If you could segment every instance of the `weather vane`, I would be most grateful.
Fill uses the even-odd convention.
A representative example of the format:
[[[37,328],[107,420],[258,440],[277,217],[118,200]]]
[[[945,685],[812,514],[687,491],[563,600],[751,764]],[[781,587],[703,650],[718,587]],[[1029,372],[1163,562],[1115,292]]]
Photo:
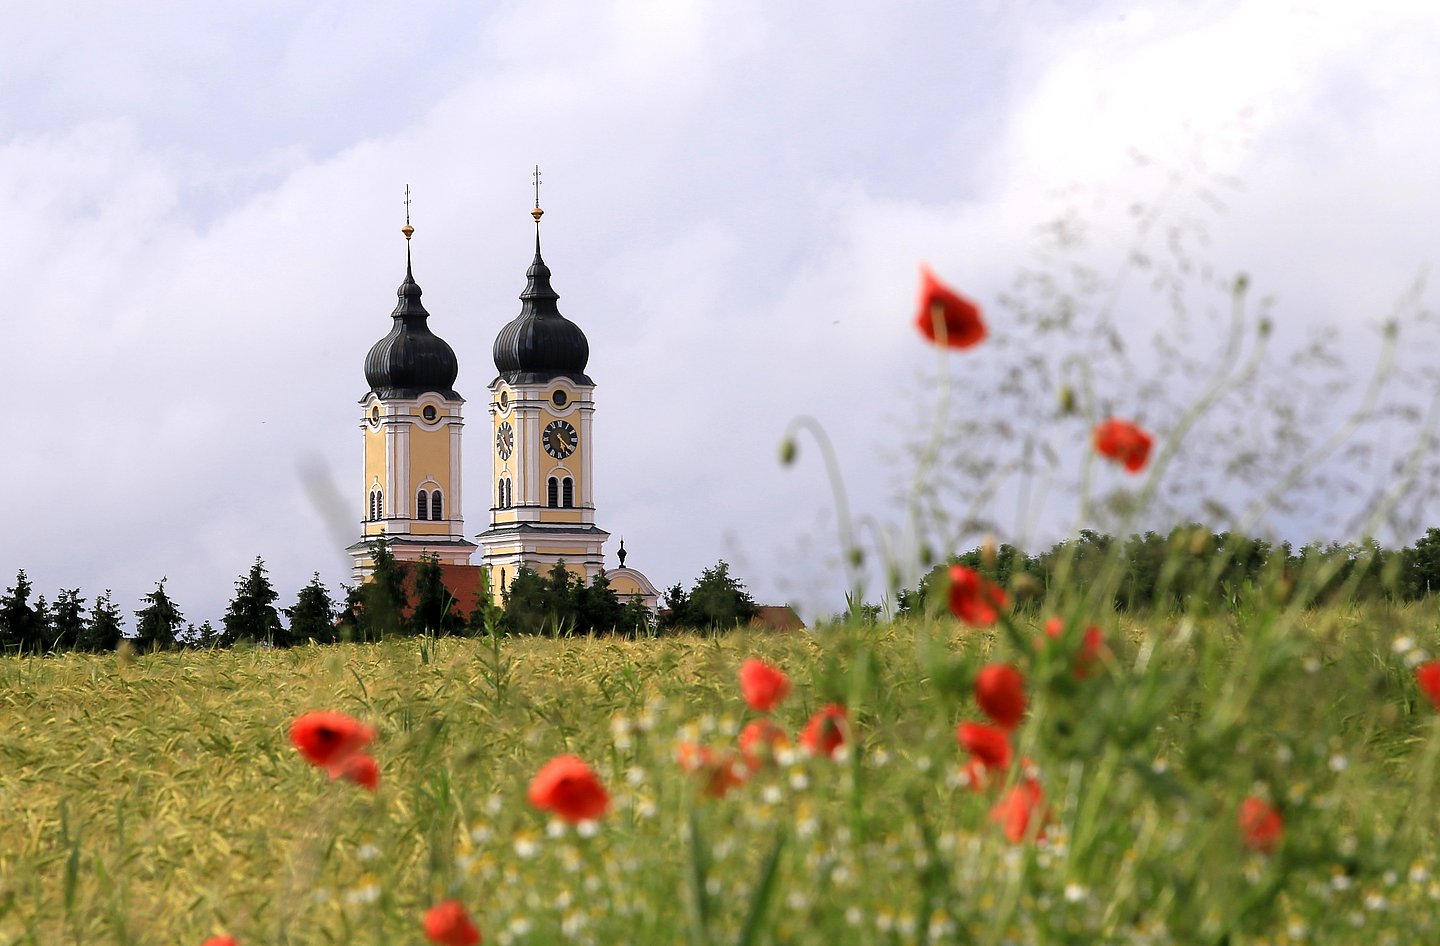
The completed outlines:
[[[410,240],[414,230],[410,223],[410,206],[411,202],[410,191],[410,187],[407,183],[405,191],[406,221],[402,231],[407,241]]]
[[[541,181],[541,171],[538,165],[536,165],[532,177],[534,181],[535,195],[535,206],[532,211],[532,215],[538,227],[540,219],[544,212],[540,207],[539,192]]]

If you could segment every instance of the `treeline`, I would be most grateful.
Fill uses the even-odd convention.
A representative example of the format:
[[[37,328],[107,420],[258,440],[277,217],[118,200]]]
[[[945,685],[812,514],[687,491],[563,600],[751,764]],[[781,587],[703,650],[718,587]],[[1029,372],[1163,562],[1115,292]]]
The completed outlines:
[[[1260,594],[1303,595],[1307,604],[1322,604],[1337,600],[1406,602],[1418,600],[1440,590],[1440,528],[1430,528],[1413,546],[1387,550],[1371,539],[1358,543],[1316,543],[1296,548],[1286,541],[1278,544],[1190,524],[1162,534],[1151,531],[1120,539],[1088,529],[1040,554],[1029,554],[1008,544],[972,549],[932,568],[916,588],[900,591],[897,604],[900,614],[922,613],[937,606],[946,586],[945,568],[952,563],[966,564],[1007,588],[1031,589],[1033,601],[1060,582],[1073,587],[1100,588],[1117,611],[1236,607]]]
[[[528,567],[519,569],[497,606],[483,580],[468,608],[462,607],[444,583],[441,566],[433,559],[414,563],[398,562],[383,542],[374,549],[375,568],[371,581],[345,589],[344,601],[335,600],[316,572],[289,608],[276,608],[277,595],[261,558],[240,578],[218,629],[209,621],[191,624],[166,590],[163,577],[134,613],[134,632],[127,632],[125,614],[113,602],[109,588],[88,609],[79,589],[61,590],[51,602],[36,593],[23,568],[0,600],[0,653],[114,652],[125,641],[140,651],[227,647],[243,644],[284,647],[307,643],[372,642],[399,635],[582,634],[647,634],[682,627],[728,627],[747,622],[756,610],[753,602],[723,561],[705,571],[688,592],[678,583],[666,595],[667,610],[656,616],[637,595],[622,603],[602,572],[587,584],[559,563],[543,576]]]
[[[24,569],[20,570],[13,585],[0,598],[0,650],[6,653],[37,654],[73,651],[93,653],[115,651],[124,641],[141,651],[232,646],[243,641],[283,647],[308,640],[335,641],[337,608],[317,573],[299,593],[295,606],[281,610],[273,606],[278,597],[270,582],[262,560],[258,558],[247,575],[240,577],[220,629],[207,620],[198,625],[190,623],[167,591],[164,577],[142,600],[143,607],[133,612],[135,630],[127,633],[125,613],[114,604],[109,588],[88,609],[79,589],[61,590],[52,605],[43,594],[36,596]]]

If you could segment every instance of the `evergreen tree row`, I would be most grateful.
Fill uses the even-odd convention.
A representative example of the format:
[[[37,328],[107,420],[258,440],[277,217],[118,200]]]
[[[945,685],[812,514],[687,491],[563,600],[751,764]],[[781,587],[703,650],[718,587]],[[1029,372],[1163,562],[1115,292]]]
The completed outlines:
[[[496,607],[487,584],[478,589],[468,617],[444,583],[440,565],[434,558],[416,563],[397,562],[384,542],[375,545],[373,579],[346,591],[343,607],[338,606],[316,572],[290,608],[276,609],[277,596],[260,557],[238,581],[218,630],[208,620],[197,626],[188,622],[161,579],[134,613],[134,633],[127,635],[124,618],[107,591],[88,608],[78,589],[60,591],[53,604],[35,593],[24,569],[0,599],[0,653],[40,654],[69,651],[100,652],[116,650],[125,639],[142,652],[183,648],[233,647],[240,644],[285,647],[311,642],[378,641],[394,635],[632,633],[649,632],[654,617],[638,597],[621,603],[603,572],[587,585],[558,563],[544,578],[529,568],[521,568]]]
[[[126,635],[124,615],[113,602],[109,588],[88,608],[78,589],[60,591],[53,606],[41,595],[31,600],[34,589],[23,568],[0,600],[0,653],[113,652],[126,639],[141,651],[232,646],[243,641],[271,646],[288,646],[305,640],[334,640],[336,609],[317,573],[300,593],[296,605],[283,611],[291,620],[287,629],[273,605],[278,596],[271,586],[262,560],[258,558],[248,573],[236,583],[236,594],[229,605],[220,631],[207,620],[197,627],[188,622],[167,591],[164,577],[142,600],[143,607],[133,613],[135,621],[134,635]]]

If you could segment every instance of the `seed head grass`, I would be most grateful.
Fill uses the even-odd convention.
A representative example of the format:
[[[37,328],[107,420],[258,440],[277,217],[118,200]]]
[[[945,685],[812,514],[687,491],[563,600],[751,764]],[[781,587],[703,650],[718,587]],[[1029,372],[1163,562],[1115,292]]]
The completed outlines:
[[[0,659],[0,943],[195,943],[224,932],[247,944],[421,944],[421,917],[437,902],[462,901],[489,943],[983,942],[987,943],[1414,942],[1435,938],[1440,888],[1433,876],[1440,722],[1412,679],[1415,662],[1438,650],[1432,606],[1336,608],[1266,617],[1101,619],[1106,654],[1078,678],[1061,657],[1015,643],[1045,636],[1040,618],[1013,617],[1016,635],[934,619],[786,634],[679,635],[648,640],[506,638],[509,680],[502,692],[486,680],[490,642],[455,638],[357,646]],[[1029,709],[1013,733],[1016,763],[991,786],[971,785],[955,725],[985,720],[970,691],[977,670],[999,660],[1024,673]],[[676,763],[683,742],[725,754],[757,713],[742,700],[736,671],[750,657],[783,669],[794,686],[768,717],[791,737],[755,768],[738,763],[734,788],[712,792],[714,769]],[[343,712],[374,726],[381,783],[373,794],[306,763],[287,738],[291,720],[316,708]],[[560,754],[576,754],[596,770],[612,801],[602,818],[570,825],[528,805],[526,788],[542,764]],[[830,759],[802,752],[796,738],[813,714],[832,702],[848,707],[847,738]],[[1042,796],[1019,843],[993,815],[1003,793],[1032,778]],[[1249,844],[1236,815],[1248,797],[1274,807],[1284,825],[1276,843]]]

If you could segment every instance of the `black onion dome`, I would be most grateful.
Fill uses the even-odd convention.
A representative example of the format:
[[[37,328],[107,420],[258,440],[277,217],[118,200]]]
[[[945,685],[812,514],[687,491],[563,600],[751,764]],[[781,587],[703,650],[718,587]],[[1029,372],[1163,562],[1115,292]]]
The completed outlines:
[[[579,327],[559,313],[556,303],[559,297],[550,284],[551,272],[542,259],[537,233],[535,257],[527,272],[527,285],[520,296],[522,307],[520,314],[501,329],[494,343],[493,356],[501,379],[512,384],[543,383],[562,376],[579,384],[592,385],[592,381],[584,372],[589,356],[588,341]]]
[[[448,399],[461,399],[452,388],[458,374],[458,361],[450,345],[432,332],[427,324],[429,315],[420,300],[422,290],[413,279],[407,246],[407,270],[405,279],[397,291],[398,303],[392,314],[393,325],[389,333],[373,345],[365,359],[365,376],[373,392],[384,398],[411,398],[433,391]]]

